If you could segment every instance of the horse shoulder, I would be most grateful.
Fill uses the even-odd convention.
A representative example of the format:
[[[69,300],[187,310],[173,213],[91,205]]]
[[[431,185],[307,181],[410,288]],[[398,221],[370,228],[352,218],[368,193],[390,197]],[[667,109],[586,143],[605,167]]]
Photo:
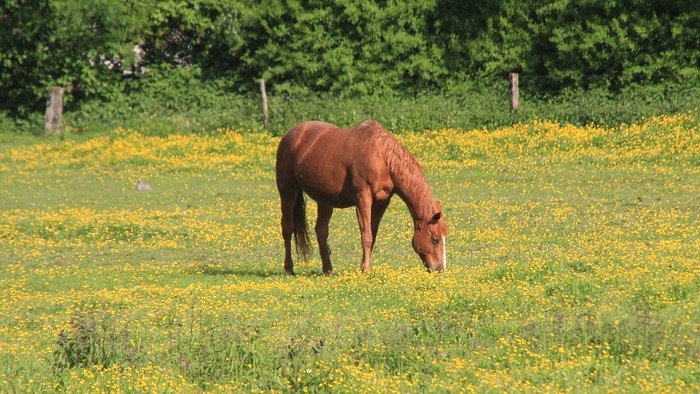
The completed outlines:
[[[359,149],[353,161],[352,168],[353,182],[358,192],[363,191],[369,191],[375,200],[385,200],[390,198],[393,194],[394,185],[389,172],[387,165],[381,152],[374,146],[370,145],[365,149]]]

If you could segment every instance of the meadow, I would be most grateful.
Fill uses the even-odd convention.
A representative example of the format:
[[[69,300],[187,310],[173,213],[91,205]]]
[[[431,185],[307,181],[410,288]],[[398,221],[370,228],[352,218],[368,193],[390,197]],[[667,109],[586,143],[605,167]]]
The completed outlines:
[[[219,129],[196,135],[160,135],[156,132],[119,128],[99,135],[70,130],[61,139],[0,132],[0,392],[132,393],[229,392],[431,392],[626,392],[669,393],[700,392],[700,118],[691,112],[612,127],[576,126],[538,120],[487,130],[444,129],[403,132],[398,137],[422,163],[435,195],[442,201],[449,227],[447,272],[427,273],[411,248],[412,223],[403,202],[395,198],[380,227],[372,273],[359,273],[361,250],[354,210],[337,210],[330,224],[335,274],[325,278],[317,253],[307,262],[296,261],[296,277],[284,275],[278,201],[274,180],[274,155],[279,138],[257,130]],[[139,176],[154,189],[138,193],[135,185]],[[314,204],[308,201],[309,221],[315,218]]]

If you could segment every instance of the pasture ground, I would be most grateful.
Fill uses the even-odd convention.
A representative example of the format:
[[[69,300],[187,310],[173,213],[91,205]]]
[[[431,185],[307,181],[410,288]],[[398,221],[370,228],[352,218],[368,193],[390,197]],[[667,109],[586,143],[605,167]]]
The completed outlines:
[[[221,129],[206,135],[151,136],[122,128],[103,135],[70,134],[61,139],[0,133],[0,392],[557,392],[699,392],[700,383],[700,122],[692,112],[614,128],[576,127],[540,121],[494,130],[438,130],[401,134],[400,139],[423,164],[436,196],[442,201],[450,229],[447,273],[427,274],[409,245],[413,226],[403,203],[396,197],[381,226],[371,274],[361,274],[359,236],[353,210],[337,210],[330,225],[335,275],[323,277],[317,253],[311,262],[296,262],[297,277],[284,276],[278,206],[273,169],[277,139],[258,132]],[[139,176],[154,188],[151,192],[136,192],[135,185]],[[310,201],[307,208],[313,227],[314,207]]]

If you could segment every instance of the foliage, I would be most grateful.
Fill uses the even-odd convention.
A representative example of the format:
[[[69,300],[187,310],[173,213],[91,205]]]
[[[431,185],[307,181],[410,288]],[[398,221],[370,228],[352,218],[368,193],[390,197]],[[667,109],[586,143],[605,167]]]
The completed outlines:
[[[358,94],[363,95],[386,92],[397,89],[412,91],[427,87],[435,87],[446,72],[442,64],[442,51],[437,44],[429,42],[430,30],[426,18],[434,7],[436,2],[417,1],[389,2],[383,6],[372,0],[349,2],[310,2],[311,7],[303,7],[301,2],[274,3],[259,16],[260,20],[269,30],[267,41],[255,52],[251,66],[257,68],[260,75],[274,82],[284,82],[276,89],[282,92],[296,93],[295,88],[300,87],[316,91],[329,91],[335,94]]]
[[[171,82],[169,72],[188,74],[203,87],[245,94],[257,92],[257,79],[267,78],[271,93],[286,96],[329,94],[335,97],[356,98],[381,95],[415,96],[473,87],[483,88],[503,79],[508,71],[517,71],[530,81],[530,91],[538,95],[554,95],[571,90],[603,89],[617,93],[634,84],[686,83],[697,86],[699,75],[700,3],[690,0],[659,1],[639,0],[586,0],[510,1],[490,0],[474,3],[450,0],[412,1],[388,1],[280,0],[261,2],[253,0],[98,0],[39,0],[30,4],[25,0],[9,0],[0,5],[0,64],[0,103],[14,117],[40,109],[46,87],[55,84],[67,87],[70,110],[79,111],[92,100],[126,103],[135,92],[143,93]],[[187,89],[176,85],[168,89]]]
[[[689,50],[700,41],[697,28],[700,21],[700,8],[696,2],[688,1],[657,2],[641,0],[579,1],[553,0],[548,2],[528,1],[482,2],[475,15],[486,15],[482,20],[485,29],[475,32],[467,26],[464,31],[472,38],[458,50],[459,56],[471,60],[467,67],[485,76],[502,75],[510,71],[517,71],[537,81],[536,85],[539,92],[552,93],[570,89],[598,87],[618,91],[624,86],[637,83],[658,83],[664,81],[698,80],[698,51]]]
[[[21,112],[38,107],[48,86],[57,85],[67,87],[67,101],[94,98],[113,98],[115,94],[121,93],[123,81],[136,63],[133,44],[139,40],[143,33],[146,9],[137,7],[137,3],[117,0],[84,1],[44,0],[28,2],[24,0],[11,0],[0,6],[3,39],[0,45],[1,58],[3,66],[0,75],[0,101],[6,103],[10,110]]]

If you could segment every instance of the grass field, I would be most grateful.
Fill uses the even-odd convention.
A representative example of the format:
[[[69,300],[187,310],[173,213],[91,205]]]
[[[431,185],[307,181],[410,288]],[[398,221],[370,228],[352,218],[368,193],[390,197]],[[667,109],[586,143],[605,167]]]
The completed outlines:
[[[447,272],[428,274],[410,247],[412,224],[404,204],[396,197],[382,224],[371,274],[359,273],[361,250],[354,210],[336,211],[330,226],[335,275],[323,277],[319,258],[296,264],[297,277],[285,276],[273,166],[277,139],[257,131],[219,130],[208,135],[150,136],[121,128],[104,135],[69,134],[62,139],[0,134],[0,392],[359,392],[700,392],[700,119],[693,113],[657,118],[615,128],[575,127],[540,121],[494,130],[437,130],[402,134],[399,138],[423,164],[436,196],[442,201],[450,229]],[[152,192],[136,192],[135,183],[140,176],[154,188]],[[310,221],[316,209],[309,203]]]

